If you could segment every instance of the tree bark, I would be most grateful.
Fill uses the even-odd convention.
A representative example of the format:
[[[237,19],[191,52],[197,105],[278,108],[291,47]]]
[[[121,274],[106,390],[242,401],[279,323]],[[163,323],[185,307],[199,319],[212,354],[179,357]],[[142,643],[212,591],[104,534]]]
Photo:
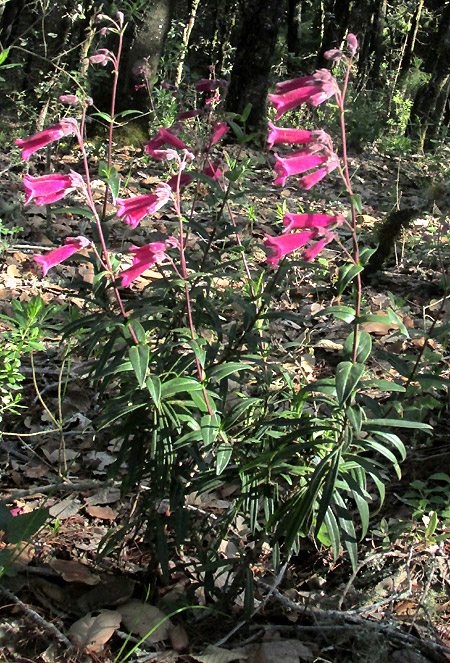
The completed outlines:
[[[244,7],[240,33],[226,101],[226,110],[241,114],[248,103],[252,103],[252,109],[248,119],[248,128],[253,129],[259,129],[265,120],[269,77],[282,11],[282,2],[278,0],[247,0]]]
[[[441,129],[446,105],[448,103],[450,67],[450,1],[443,8],[437,33],[429,33],[429,57],[426,63],[428,71],[431,75],[429,81],[419,89],[414,100],[411,115],[413,126],[408,129],[407,133],[415,135],[421,142],[423,147],[426,151],[434,146],[433,141],[437,138]]]
[[[173,9],[173,0],[150,0],[147,5],[144,16],[140,24],[135,27],[133,34],[127,35],[124,44],[124,52],[119,79],[119,89],[121,93],[118,97],[117,111],[131,109],[147,110],[147,98],[143,95],[135,92],[135,85],[141,81],[137,73],[143,67],[149,84],[150,93],[156,80],[159,63],[163,50],[166,37],[170,27]]]
[[[302,0],[288,0],[287,13],[287,46],[288,52],[298,56],[300,55],[301,45],[301,20]]]

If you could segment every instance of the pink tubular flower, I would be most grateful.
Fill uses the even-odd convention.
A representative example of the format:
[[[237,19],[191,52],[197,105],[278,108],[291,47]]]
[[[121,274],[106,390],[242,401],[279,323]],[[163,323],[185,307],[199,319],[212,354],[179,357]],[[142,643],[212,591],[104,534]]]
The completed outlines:
[[[72,134],[77,130],[77,121],[71,118],[67,118],[62,120],[58,123],[26,139],[16,139],[15,144],[23,148],[22,153],[22,158],[26,161],[30,156],[34,152],[42,147],[65,136]]]
[[[219,141],[222,137],[228,133],[229,127],[226,122],[213,122],[213,132],[210,139],[208,147],[211,147]]]
[[[187,111],[183,111],[178,114],[176,119],[182,121],[196,117],[204,113],[203,112],[203,111],[195,109],[193,110]]]
[[[160,183],[157,188],[154,194],[136,196],[127,200],[117,198],[116,202],[120,205],[116,215],[120,218],[124,217],[125,222],[135,228],[144,216],[153,214],[171,199],[172,191],[169,185],[165,183]]]
[[[324,54],[324,58],[336,62],[340,60],[342,56],[342,52],[338,49],[333,49],[326,51]]]
[[[277,85],[277,91],[281,94],[269,95],[269,99],[275,106],[277,110],[276,120],[278,119],[286,112],[296,107],[302,103],[306,102],[314,106],[318,105],[335,94],[337,87],[334,79],[328,70],[323,69],[310,76],[304,77],[283,82]]]
[[[284,128],[276,127],[273,123],[269,121],[268,124],[270,130],[268,138],[268,149],[271,149],[275,143],[281,143],[304,144],[310,143],[314,141],[316,132],[309,131],[290,128]]]
[[[186,144],[165,128],[161,127],[156,135],[152,137],[149,141],[144,142],[145,150],[146,153],[152,156],[155,150],[159,150],[165,145],[169,145],[177,149],[187,149]]]
[[[331,215],[311,213],[312,214],[292,214],[287,212],[283,220],[285,228],[284,232],[289,232],[293,230],[306,229],[311,229],[315,230],[323,228],[327,228],[332,225],[341,225],[344,220],[343,216],[339,214],[331,216]]]
[[[227,86],[227,82],[225,80],[217,79],[200,79],[196,84],[195,88],[197,92],[208,92],[216,90],[218,88],[222,87],[222,88]]]
[[[74,106],[82,102],[80,100],[76,95],[67,94],[69,95],[62,95],[59,97],[59,101],[64,104],[71,106]]]
[[[305,231],[277,237],[272,237],[266,236],[264,242],[264,246],[272,251],[272,254],[268,256],[267,261],[272,267],[276,266],[282,257],[306,245],[311,240],[317,236],[317,230]]]
[[[56,249],[45,255],[35,254],[34,259],[37,263],[41,264],[43,269],[43,276],[45,277],[49,269],[60,263],[77,252],[81,250],[90,244],[89,240],[82,236],[74,238],[66,238],[65,245]]]
[[[111,58],[111,54],[109,50],[102,48],[94,52],[89,58],[90,64],[102,64],[100,65],[105,66]]]
[[[130,252],[134,254],[133,261],[133,265],[119,274],[122,278],[121,283],[123,287],[129,286],[131,282],[137,278],[152,265],[163,261],[169,259],[165,250],[171,247],[175,247],[179,245],[178,241],[175,237],[170,237],[163,242],[154,242],[141,247],[131,247]]]
[[[329,158],[329,154],[317,154],[313,153],[308,149],[302,149],[304,150],[297,151],[282,157],[276,154],[274,155],[277,162],[274,167],[277,177],[274,181],[274,184],[280,184],[284,186],[286,178],[291,175],[302,173],[316,166],[326,163]]]
[[[356,37],[353,33],[349,33],[347,36],[347,45],[352,55],[354,55],[356,52],[358,48],[358,42]]]
[[[334,233],[327,233],[324,237],[314,244],[313,244],[303,251],[301,258],[306,262],[310,262],[321,252],[325,245],[332,241],[334,238]]]
[[[182,173],[179,178],[178,173],[169,178],[167,182],[168,186],[174,191],[177,189],[178,183],[179,179],[179,184],[180,190],[184,188],[189,185],[193,181],[191,176],[187,173]]]
[[[213,162],[215,163],[209,164],[203,169],[203,174],[211,178],[211,179],[215,181],[223,176],[223,173],[219,166],[217,162]]]
[[[66,175],[51,174],[39,177],[32,177],[28,175],[24,175],[24,187],[27,194],[27,198],[25,204],[29,203],[35,197],[37,205],[45,205],[61,199],[70,191],[77,187],[77,182],[72,174]]]
[[[325,166],[299,179],[300,186],[306,190],[310,189],[313,186],[321,180],[328,174],[338,167],[339,160],[336,154],[332,154],[328,161],[326,162]]]

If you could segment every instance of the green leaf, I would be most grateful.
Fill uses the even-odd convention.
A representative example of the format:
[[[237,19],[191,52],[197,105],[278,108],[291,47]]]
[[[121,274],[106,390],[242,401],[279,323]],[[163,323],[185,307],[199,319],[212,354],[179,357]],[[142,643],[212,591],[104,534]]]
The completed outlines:
[[[339,268],[338,275],[337,285],[337,289],[338,295],[342,295],[346,288],[357,275],[363,271],[363,266],[350,264],[351,265],[345,265]]]
[[[381,391],[392,392],[400,392],[402,393],[406,391],[406,388],[402,385],[395,382],[383,379],[368,379],[360,382],[360,389],[377,389]]]
[[[422,387],[426,389],[432,387],[439,389],[448,389],[450,385],[450,380],[430,373],[416,375],[416,378],[415,378]]]
[[[340,405],[343,406],[353,393],[364,371],[364,365],[362,364],[345,361],[338,364],[336,371],[336,391],[338,400]]]
[[[233,120],[229,118],[228,117],[227,122],[233,131],[235,135],[239,142],[244,137],[244,133],[241,127]],[[232,180],[230,181],[236,181],[230,178],[228,178]]]
[[[253,105],[252,103],[248,103],[245,107],[241,115],[241,119],[240,117],[242,123],[245,123],[247,120],[253,107]]]
[[[356,362],[361,364],[366,361],[371,352],[372,346],[372,339],[369,333],[364,331],[358,330],[357,345]],[[353,347],[354,331],[347,338],[344,345],[344,355],[350,359],[353,359]]]
[[[354,195],[349,195],[350,202],[354,207],[357,213],[357,214],[361,215],[362,213],[362,199],[360,194],[352,194]]]
[[[83,216],[93,220],[94,216],[94,215],[92,211],[86,208],[78,207],[65,207],[60,209],[59,208],[58,213],[64,213]]]
[[[45,507],[40,507],[30,512],[17,515],[7,524],[6,533],[8,540],[10,544],[18,544],[31,538],[45,523],[49,517],[49,509]]]
[[[92,114],[92,117],[98,117],[106,121],[108,124],[111,123],[112,119],[110,115],[106,113],[102,112],[97,112]]]
[[[332,501],[335,490],[336,481],[341,459],[341,449],[339,449],[335,455],[330,470],[327,475],[323,485],[322,494],[320,500],[315,526],[319,530],[324,520],[327,511]]]
[[[430,425],[425,423],[400,419],[387,419],[380,418],[378,419],[371,419],[363,423],[364,428],[370,431],[377,431],[381,428],[392,427],[422,430],[430,433],[434,430]]]
[[[0,53],[0,65],[4,64],[3,63],[7,58],[9,54],[9,47],[8,47]]]
[[[427,526],[425,535],[427,539],[428,538],[432,537],[435,532],[438,522],[437,511],[432,511],[431,514],[430,520],[428,526]]]
[[[219,381],[233,373],[237,373],[244,370],[249,370],[253,367],[249,364],[245,364],[238,362],[227,362],[213,368],[207,371],[208,378],[212,379]]]
[[[325,515],[324,522],[330,542],[333,553],[334,562],[338,559],[340,551],[340,537],[339,528],[337,523],[336,518],[330,505]]]
[[[155,405],[158,409],[160,408],[161,398],[161,381],[157,375],[149,375],[146,379],[145,383],[152,399]]]
[[[353,570],[356,571],[357,565],[357,540],[351,513],[339,493],[336,493],[335,498],[336,509],[339,525],[343,533],[342,539],[349,555]]]
[[[364,415],[363,409],[358,405],[356,404],[346,408],[345,412],[348,419],[352,427],[356,434],[359,434],[361,430],[363,419],[363,413]]]
[[[372,255],[376,252],[377,248],[371,248],[365,247],[360,251],[359,256],[359,264],[365,266],[368,262]]]
[[[228,465],[232,455],[233,448],[231,444],[227,442],[222,441],[218,447],[216,461],[216,474],[219,475],[225,470]]]
[[[351,307],[343,305],[335,305],[323,309],[315,314],[317,316],[329,315],[332,314],[336,318],[342,320],[347,323],[351,323],[354,319],[356,315],[355,309]]]
[[[219,426],[220,422],[219,418],[216,413],[213,415],[207,414],[202,416],[200,423],[201,427],[201,432],[202,438],[206,448],[208,448],[213,444],[217,437],[219,430]]]
[[[202,390],[202,384],[197,380],[193,378],[174,378],[162,383],[161,396],[163,399],[167,399],[185,392],[191,393],[190,392]]]
[[[142,388],[144,384],[148,367],[150,354],[149,345],[141,345],[131,347],[128,354],[140,388]]]

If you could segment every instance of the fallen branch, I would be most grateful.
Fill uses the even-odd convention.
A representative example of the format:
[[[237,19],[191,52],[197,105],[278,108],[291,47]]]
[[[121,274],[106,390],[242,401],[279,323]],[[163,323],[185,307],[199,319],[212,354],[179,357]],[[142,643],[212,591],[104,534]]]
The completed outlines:
[[[40,630],[47,633],[57,640],[60,645],[65,648],[67,652],[72,653],[76,652],[77,650],[64,634],[53,624],[47,621],[36,612],[8,590],[4,588],[0,587],[0,596],[19,607],[28,621],[38,626]]]

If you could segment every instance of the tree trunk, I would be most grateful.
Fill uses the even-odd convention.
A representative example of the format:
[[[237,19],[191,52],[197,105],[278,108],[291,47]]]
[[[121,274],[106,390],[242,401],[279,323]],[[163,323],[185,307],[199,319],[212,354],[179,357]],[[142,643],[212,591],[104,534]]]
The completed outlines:
[[[430,33],[429,38],[433,41],[429,44],[430,54],[426,64],[431,77],[429,81],[419,89],[416,95],[411,113],[411,119],[413,123],[413,129],[409,128],[408,132],[416,136],[421,142],[425,150],[434,147],[432,141],[438,137],[442,124],[446,105],[448,101],[449,88],[448,84],[450,72],[450,1],[444,6],[441,16],[437,33]]]
[[[423,8],[424,4],[424,0],[419,0],[411,22],[406,41],[406,45],[399,64],[399,69],[398,82],[402,88],[405,81],[410,70],[413,56]]]
[[[278,0],[247,0],[244,7],[240,33],[226,101],[226,110],[241,114],[248,103],[252,103],[252,109],[248,119],[248,126],[252,129],[261,128],[266,116],[266,107],[269,82],[269,77],[282,11],[282,2]]]
[[[301,43],[301,20],[302,0],[288,0],[287,15],[287,46],[288,52],[298,56],[300,55]]]
[[[318,68],[329,65],[328,61],[323,58],[323,53],[328,50],[334,48],[339,48],[344,38],[349,31],[349,24],[351,8],[351,0],[328,0],[325,3],[325,18],[323,38],[318,56]]]
[[[177,87],[180,84],[182,76],[183,71],[183,67],[187,52],[190,37],[195,21],[198,7],[200,0],[193,0],[189,20],[183,32],[183,36],[182,49],[180,53],[178,66],[177,69],[177,74],[174,83]]]
[[[383,84],[380,80],[380,72],[385,53],[386,47],[384,41],[383,35],[386,17],[387,4],[387,0],[375,0],[374,22],[373,26],[371,50],[374,54],[374,60],[371,72],[371,77],[374,87],[379,87]]]
[[[119,89],[121,93],[118,97],[117,110],[136,109],[147,110],[147,99],[143,100],[145,95],[140,94],[135,92],[135,85],[142,81],[137,72],[144,71],[149,84],[150,93],[156,80],[158,68],[167,34],[169,30],[172,16],[173,0],[151,0],[147,4],[144,16],[140,24],[136,25],[133,36],[128,35],[124,45],[124,52],[119,79]],[[131,39],[131,43],[128,48],[126,42]]]

